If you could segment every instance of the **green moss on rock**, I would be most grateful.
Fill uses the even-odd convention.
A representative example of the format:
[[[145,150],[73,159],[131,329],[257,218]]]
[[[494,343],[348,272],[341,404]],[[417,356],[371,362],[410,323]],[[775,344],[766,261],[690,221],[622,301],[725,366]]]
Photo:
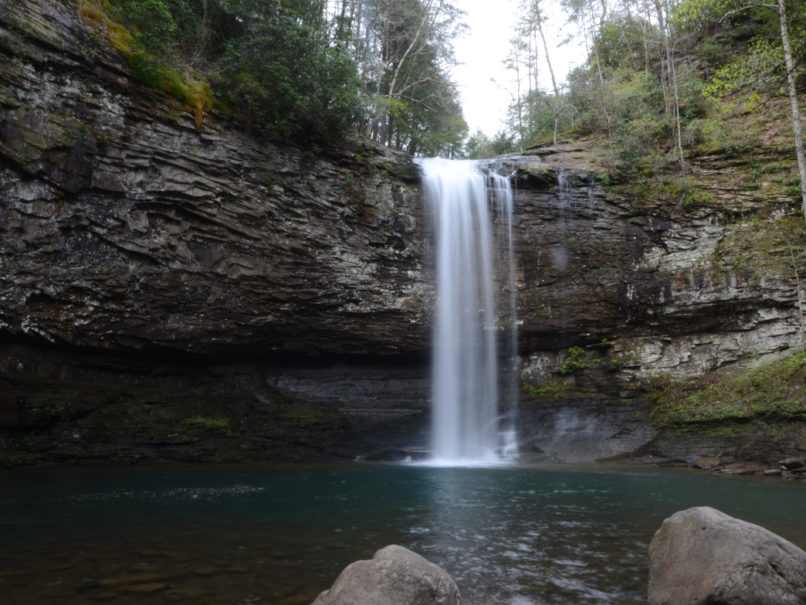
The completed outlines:
[[[806,420],[806,351],[800,351],[786,358],[721,379],[712,377],[690,385],[678,385],[669,387],[658,399],[657,404],[652,413],[653,422],[658,426],[683,426],[691,424],[742,421],[757,419]]]
[[[766,219],[754,218],[731,226],[730,230],[719,245],[716,254],[719,263],[724,269],[748,271],[757,278],[776,274],[789,278],[795,278],[795,269],[801,279],[806,273],[806,228],[802,216],[784,216],[778,218]]]

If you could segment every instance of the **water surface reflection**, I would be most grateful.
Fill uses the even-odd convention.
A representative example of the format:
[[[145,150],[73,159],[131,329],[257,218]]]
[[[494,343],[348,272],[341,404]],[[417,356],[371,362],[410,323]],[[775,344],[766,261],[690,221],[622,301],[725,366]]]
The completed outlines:
[[[697,505],[710,505],[736,516],[765,526],[802,547],[806,545],[806,529],[799,521],[806,504],[806,485],[773,480],[726,478],[664,472],[616,472],[562,468],[439,468],[356,464],[339,468],[160,470],[13,472],[0,475],[0,528],[5,546],[0,553],[0,590],[8,604],[41,603],[50,600],[74,603],[141,603],[145,594],[151,603],[268,603],[282,605],[309,603],[351,561],[367,557],[386,544],[398,543],[420,553],[449,571],[456,578],[467,604],[634,603],[645,602],[648,543],[663,519],[674,511]]]

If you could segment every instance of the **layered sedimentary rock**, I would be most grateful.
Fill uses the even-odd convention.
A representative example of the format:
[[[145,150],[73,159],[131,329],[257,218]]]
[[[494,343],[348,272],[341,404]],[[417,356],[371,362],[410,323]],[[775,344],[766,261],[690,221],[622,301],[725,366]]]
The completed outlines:
[[[423,223],[413,162],[377,147],[327,153],[251,138],[211,117],[197,129],[192,115],[168,97],[136,82],[114,50],[99,43],[81,24],[71,3],[28,0],[0,5],[2,63],[0,67],[0,196],[0,253],[4,269],[0,282],[0,329],[5,336],[35,337],[48,342],[121,351],[162,350],[215,355],[279,351],[284,352],[388,355],[421,351],[427,338],[426,321],[430,289],[422,274]]]
[[[165,95],[136,82],[114,50],[102,44],[81,24],[71,3],[28,0],[20,5],[0,7],[5,59],[0,70],[0,153],[2,256],[0,327],[4,335],[117,351],[164,350],[218,356],[272,351],[390,356],[427,353],[430,343],[428,320],[431,300],[426,217],[418,186],[418,170],[411,160],[379,148],[318,151],[251,138],[211,116],[197,129],[190,114]],[[504,161],[519,176],[515,231],[521,352],[551,351],[599,337],[618,338],[626,359],[642,371],[698,374],[731,361],[792,346],[798,333],[796,276],[774,272],[760,276],[719,266],[720,245],[735,231],[717,208],[637,212],[634,201],[614,193],[596,178],[596,165],[580,164],[571,146]]]
[[[784,257],[764,263],[764,243],[752,241],[748,231],[777,230],[782,216],[799,220],[796,200],[763,209],[743,223],[730,210],[716,206],[643,208],[621,190],[601,182],[595,166],[580,163],[577,156],[585,151],[584,145],[569,145],[542,151],[551,155],[519,158],[518,231],[518,265],[520,272],[519,310],[523,321],[521,351],[534,356],[525,363],[526,373],[538,379],[560,366],[567,355],[561,349],[573,344],[606,345],[622,382],[653,376],[675,379],[697,377],[722,366],[798,346],[801,336],[796,268]],[[754,267],[736,251],[739,242],[746,254],[756,254]]]

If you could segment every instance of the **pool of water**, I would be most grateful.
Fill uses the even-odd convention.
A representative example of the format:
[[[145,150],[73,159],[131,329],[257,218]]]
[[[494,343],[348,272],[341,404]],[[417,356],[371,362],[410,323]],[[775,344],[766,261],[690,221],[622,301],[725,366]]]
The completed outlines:
[[[266,603],[284,605],[309,603],[352,560],[370,558],[376,550],[392,542],[413,549],[453,574],[467,604],[645,603],[647,580],[647,548],[653,534],[670,513],[693,506],[708,505],[769,528],[803,548],[806,544],[806,484],[769,479],[743,479],[665,472],[561,468],[445,468],[357,464],[339,467],[254,468],[19,471],[0,473],[0,593],[5,604],[72,603]]]

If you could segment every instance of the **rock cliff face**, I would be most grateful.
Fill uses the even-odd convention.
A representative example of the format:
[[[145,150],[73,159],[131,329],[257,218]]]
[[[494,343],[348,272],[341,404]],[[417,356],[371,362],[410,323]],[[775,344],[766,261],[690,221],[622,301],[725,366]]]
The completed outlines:
[[[730,363],[752,360],[799,345],[801,335],[796,268],[784,257],[753,271],[732,244],[744,237],[744,253],[764,253],[763,245],[749,241],[748,232],[779,231],[790,216],[797,222],[797,199],[762,210],[769,203],[758,202],[761,214],[739,221],[731,211],[714,205],[688,208],[642,208],[631,198],[598,180],[595,166],[580,164],[578,157],[585,149],[570,145],[541,151],[546,157],[519,157],[518,234],[518,264],[521,274],[519,309],[523,322],[521,352],[532,356],[526,364],[526,375],[544,378],[561,364],[550,352],[570,345],[599,345],[597,356],[606,348],[621,382],[654,376],[680,379],[697,377]],[[784,233],[774,245],[783,246]]]
[[[787,354],[803,343],[802,311],[804,262],[787,251],[804,247],[806,239],[796,199],[772,200],[762,195],[690,205],[658,203],[651,192],[640,200],[625,193],[630,188],[608,183],[585,144],[569,144],[533,150],[531,155],[511,159],[518,175],[517,220],[518,224],[519,312],[521,319],[521,375],[528,388],[521,401],[521,445],[550,460],[579,461],[623,456],[626,452],[640,452],[643,460],[693,460],[698,452],[723,455],[727,458],[765,460],[762,450],[792,452],[801,450],[798,428],[782,430],[787,436],[785,445],[759,430],[738,431],[735,439],[683,440],[656,433],[647,418],[652,403],[641,398],[645,387],[700,378],[716,371],[752,365]],[[730,173],[733,158],[710,163],[708,171]]]
[[[175,100],[136,81],[118,53],[83,25],[69,0],[27,0],[0,4],[0,334],[0,447],[12,461],[83,457],[219,459],[286,457],[313,450],[352,456],[372,450],[376,423],[385,423],[385,447],[396,447],[395,434],[406,428],[408,441],[417,440],[428,396],[423,357],[428,348],[431,287],[424,268],[427,231],[414,162],[384,149],[356,143],[350,150],[313,150],[249,137],[217,116],[207,116],[201,128]]]
[[[134,81],[114,50],[98,44],[81,25],[72,3],[29,0],[0,6],[2,65],[0,69],[0,101],[4,109],[0,129],[0,168],[3,277],[0,328],[6,335],[33,336],[52,343],[130,351],[163,350],[210,355],[281,352],[389,355],[422,351],[427,335],[426,320],[430,290],[422,274],[423,221],[418,201],[417,174],[411,161],[380,149],[315,154],[307,150],[249,138],[211,118],[198,130],[190,114],[169,98]]]
[[[135,81],[116,52],[85,28],[69,0],[0,2],[0,362],[0,426],[12,432],[2,447],[35,428],[70,447],[89,434],[129,448],[123,454],[149,455],[155,447],[181,458],[199,457],[176,443],[175,424],[185,418],[191,444],[213,407],[187,401],[187,391],[232,401],[217,429],[241,435],[240,452],[270,452],[308,432],[307,446],[353,453],[422,443],[427,419],[431,302],[427,211],[420,196],[418,168],[410,159],[379,148],[353,145],[351,150],[313,150],[246,136],[213,114],[197,129],[192,115],[170,98]],[[566,145],[500,161],[517,180],[515,230],[522,378],[610,396],[632,397],[636,384],[648,377],[693,377],[735,362],[749,361],[796,346],[801,336],[796,273],[781,261],[758,273],[741,264],[745,240],[759,228],[774,231],[780,221],[799,214],[796,200],[751,226],[715,206],[672,210],[642,206],[601,180],[582,146]],[[634,449],[652,436],[646,425],[626,441],[611,419],[601,421],[617,440],[588,447],[590,459]],[[523,432],[541,435],[534,444],[549,456],[554,437],[532,429],[529,417],[544,424],[544,410],[525,410]],[[115,405],[134,425],[126,437],[106,428]],[[173,394],[184,403],[154,414]],[[599,413],[585,400],[585,427]],[[569,346],[583,349],[569,366]],[[71,429],[79,419],[88,427],[84,432]],[[322,426],[339,429],[323,436]]]

